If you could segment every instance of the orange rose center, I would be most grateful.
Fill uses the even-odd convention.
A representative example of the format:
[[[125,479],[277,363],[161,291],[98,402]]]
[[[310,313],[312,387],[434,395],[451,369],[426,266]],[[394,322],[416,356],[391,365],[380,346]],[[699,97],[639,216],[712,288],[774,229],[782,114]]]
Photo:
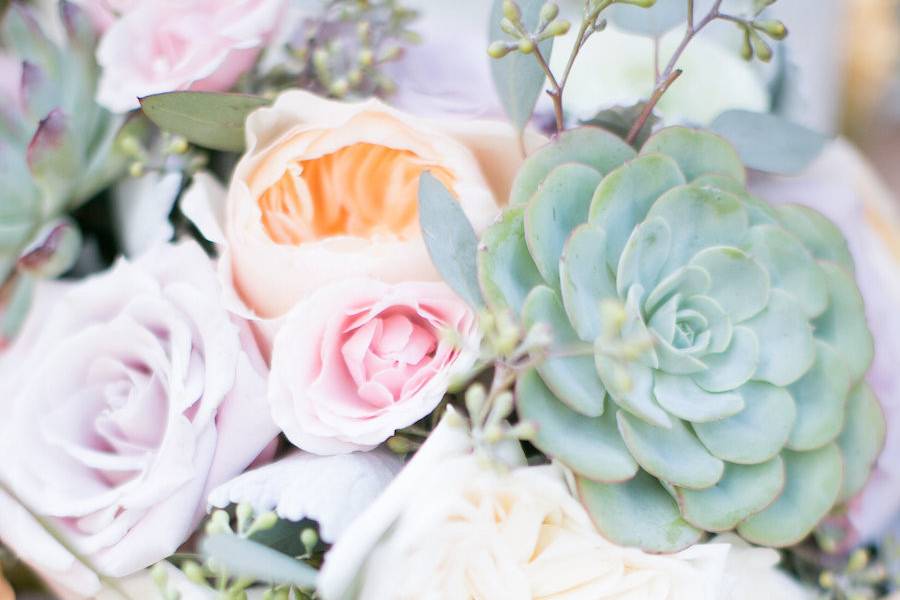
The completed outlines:
[[[327,237],[342,235],[369,237],[380,233],[405,239],[414,233],[417,228],[417,201],[419,177],[426,169],[451,189],[454,180],[453,175],[445,168],[431,163],[412,152],[368,143],[357,143],[321,157],[290,162],[282,177],[259,197],[258,202],[262,215],[262,222],[268,236],[274,243],[294,245]]]

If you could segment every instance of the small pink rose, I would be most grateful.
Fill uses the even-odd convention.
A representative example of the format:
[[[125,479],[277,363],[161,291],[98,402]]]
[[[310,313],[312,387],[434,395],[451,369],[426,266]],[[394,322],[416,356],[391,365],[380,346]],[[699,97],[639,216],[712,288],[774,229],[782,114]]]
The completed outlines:
[[[41,284],[34,310],[14,345],[0,355],[0,480],[61,535],[101,574],[121,578],[164,559],[187,540],[205,512],[208,491],[242,472],[277,434],[266,406],[266,368],[247,325],[223,309],[217,277],[207,256],[196,243],[158,246],[133,262],[122,260],[109,271],[79,282]],[[0,538],[11,550],[58,586],[92,597],[100,588],[99,580],[7,496],[0,492]]]
[[[297,305],[288,315],[273,344],[269,399],[274,421],[297,447],[318,454],[333,454],[372,449],[397,431],[428,415],[440,402],[453,376],[471,367],[476,357],[478,336],[473,312],[441,282],[386,284],[372,279],[354,279],[325,287]]]
[[[225,91],[234,86],[240,76],[250,69],[275,28],[283,11],[285,0],[233,0],[225,3],[220,0],[144,0],[127,12],[105,32],[97,52],[97,58],[102,70],[97,101],[114,112],[126,112],[139,106],[138,98],[151,94],[180,90]]]

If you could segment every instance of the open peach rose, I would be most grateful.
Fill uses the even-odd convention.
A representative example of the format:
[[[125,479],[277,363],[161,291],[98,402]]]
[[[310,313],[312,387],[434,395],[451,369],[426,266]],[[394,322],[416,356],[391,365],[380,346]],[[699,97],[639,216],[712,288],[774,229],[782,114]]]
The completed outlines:
[[[417,193],[420,174],[429,170],[452,190],[476,230],[484,229],[495,217],[507,197],[513,176],[523,157],[511,126],[500,122],[430,120],[407,115],[374,100],[354,104],[326,100],[305,92],[287,91],[270,107],[255,112],[247,120],[247,151],[237,166],[225,200],[212,178],[200,176],[183,201],[182,208],[208,238],[222,246],[225,280],[230,281],[249,315],[265,319],[281,317],[301,299],[328,283],[352,277],[369,277],[388,282],[439,280],[420,235],[417,213]],[[527,144],[532,147],[542,142],[539,135],[529,134]]]

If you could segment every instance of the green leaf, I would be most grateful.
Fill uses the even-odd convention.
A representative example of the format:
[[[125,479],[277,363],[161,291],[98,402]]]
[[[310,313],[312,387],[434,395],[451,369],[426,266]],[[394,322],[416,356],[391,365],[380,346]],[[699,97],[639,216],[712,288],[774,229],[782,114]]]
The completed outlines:
[[[646,106],[645,101],[629,106],[617,106],[602,110],[589,119],[580,122],[581,125],[599,127],[610,131],[625,140],[633,125],[637,120]],[[635,138],[633,144],[635,148],[640,148],[650,136],[654,126],[661,120],[658,116],[651,114]]]
[[[648,8],[626,4],[617,4],[609,8],[607,14],[608,20],[621,30],[650,37],[658,37],[680,24],[685,22],[687,17],[687,4],[682,0],[657,0],[655,4]]]
[[[730,141],[736,148],[741,158],[748,167],[763,171],[786,175],[799,173],[817,158],[829,140],[827,136],[770,113],[759,113],[737,109],[726,111],[718,116],[711,125],[711,129]]]
[[[828,341],[841,355],[850,372],[852,379],[856,382],[863,377],[871,364],[874,354],[874,340],[868,328],[862,296],[852,276],[839,266],[828,262],[821,262],[820,265],[826,276],[830,299],[829,309],[813,322],[816,337]]]
[[[293,585],[305,589],[311,589],[315,587],[317,571],[308,565],[289,556],[253,541],[226,534],[207,536],[202,543],[202,551],[205,557],[213,559],[231,574],[238,577],[245,577],[258,581],[281,585]]]
[[[738,323],[755,315],[765,308],[769,299],[770,281],[769,275],[759,263],[739,249],[726,246],[716,246],[705,249],[692,258],[690,264],[702,267],[710,276],[712,284],[710,290],[705,294],[717,302],[728,315],[733,323]]]
[[[562,164],[550,172],[525,208],[525,239],[535,264],[546,282],[554,288],[559,288],[559,263],[565,242],[575,227],[587,221],[588,211],[594,192],[602,178],[601,174],[592,168],[576,163]]]
[[[695,489],[703,489],[714,485],[722,476],[724,463],[710,454],[684,423],[679,419],[672,419],[672,425],[668,429],[654,426],[620,411],[617,416],[620,433],[631,454],[645,470],[657,477],[674,485]]]
[[[733,329],[731,344],[724,352],[704,355],[703,361],[707,366],[708,370],[692,375],[693,380],[702,388],[711,392],[724,392],[738,388],[749,380],[758,368],[759,348],[759,342],[752,330],[742,326],[738,326]]]
[[[608,173],[634,157],[636,152],[619,137],[605,130],[593,127],[580,127],[565,131],[553,140],[530,155],[521,166],[515,177],[510,195],[510,205],[524,204],[530,199],[544,179],[556,167],[565,163],[577,162],[593,168],[602,174]]]
[[[530,256],[524,237],[524,207],[509,208],[501,215],[500,220],[488,228],[482,236],[482,245],[477,254],[478,276],[481,289],[489,306],[496,309],[509,308],[518,314],[527,295],[535,286],[543,284],[543,280]]]
[[[500,59],[490,59],[492,78],[502,105],[515,128],[520,131],[524,129],[531,117],[546,80],[546,75],[533,54],[525,54],[515,51]],[[521,10],[523,23],[529,32],[537,26],[540,12],[545,0],[518,0],[517,3]],[[494,0],[490,18],[490,26],[488,36],[488,44],[497,40],[512,40],[499,28],[503,15],[503,0]],[[552,52],[553,38],[541,42],[538,47],[548,62]]]
[[[203,147],[222,151],[241,152],[245,149],[245,121],[250,113],[272,103],[267,99],[249,95],[185,91],[151,95],[140,99],[144,114],[159,127],[168,132],[184,136],[190,142]]]
[[[842,356],[830,345],[820,340],[816,340],[817,352],[816,361],[813,366],[803,377],[788,388],[796,403],[798,415],[787,446],[794,450],[802,451],[815,449],[833,441],[841,432],[844,426],[847,403],[852,383],[849,371]]]
[[[478,281],[476,260],[478,240],[474,230],[457,200],[445,186],[429,172],[424,172],[420,179],[418,198],[419,206],[419,219],[424,241],[432,261],[439,272],[449,286],[472,307],[478,309],[484,305]]]
[[[598,187],[592,200],[589,218],[590,223],[604,229],[608,240],[607,261],[610,267],[615,270],[629,236],[635,226],[644,220],[653,203],[663,194],[673,188],[687,183],[676,162],[670,157],[658,154],[652,154],[636,158],[609,173]]]
[[[711,393],[700,388],[690,377],[658,372],[655,377],[654,395],[661,406],[674,415],[691,422],[706,422],[719,420],[735,415],[744,409],[744,402],[740,394],[734,392],[726,393]]]
[[[842,463],[841,454],[836,445],[830,444],[818,450],[799,453],[785,450],[782,455],[786,469],[786,486],[780,497],[766,509],[750,517],[738,526],[738,533],[747,540],[755,544],[779,547],[789,546],[801,542],[827,514],[833,506],[841,489],[842,473]]]
[[[845,427],[837,442],[841,450],[844,461],[844,476],[840,499],[845,503],[862,490],[871,473],[872,468],[884,446],[886,431],[886,424],[881,406],[871,389],[864,383],[859,385],[853,391],[848,402]]]
[[[780,455],[771,460],[757,465],[746,465],[726,464],[725,473],[718,483],[713,487],[703,490],[676,489],[676,494],[685,519],[696,527],[709,531],[727,531],[732,529],[749,516],[766,508],[782,493],[785,483],[785,468]]]
[[[601,415],[604,409],[605,389],[601,382],[594,366],[594,359],[590,346],[581,342],[569,323],[561,302],[555,291],[545,286],[538,286],[528,295],[522,310],[523,323],[527,329],[539,322],[550,326],[553,334],[553,343],[550,356],[541,361],[537,368],[542,378],[553,393],[572,409],[588,417],[596,417]],[[566,356],[562,354],[579,345],[587,346],[588,354],[579,356]]]
[[[854,263],[846,239],[836,225],[826,217],[817,211],[809,207],[791,204],[785,204],[775,208],[778,218],[786,229],[800,239],[813,255],[817,259],[834,262],[842,266],[850,273],[854,273]]]
[[[706,130],[694,130],[683,127],[668,127],[651,136],[641,149],[641,155],[655,152],[670,156],[677,162],[689,182],[705,175],[715,174],[729,176],[742,184],[746,184],[746,170],[736,150],[723,138]]]
[[[753,378],[782,386],[790,385],[802,377],[812,366],[815,360],[816,350],[812,329],[802,308],[791,296],[779,289],[773,289],[770,294],[768,306],[760,313],[742,324],[754,332],[760,343],[759,365]]]
[[[560,276],[560,287],[564,306],[570,322],[583,341],[592,341],[602,333],[600,302],[607,298],[617,298],[616,286],[606,260],[606,236],[604,230],[585,223],[575,229],[564,247],[559,266]]]
[[[617,429],[615,408],[611,405],[601,417],[589,418],[575,412],[562,403],[547,387],[535,371],[531,370],[520,376],[516,384],[516,404],[519,416],[523,420],[537,424],[537,434],[533,442],[542,452],[561,461],[577,473],[592,480],[608,482],[626,481],[637,473],[637,465],[625,446]]]
[[[683,519],[677,504],[656,478],[640,470],[630,482],[607,484],[595,482],[582,478],[577,478],[577,487],[580,498],[601,534],[612,542],[624,546],[636,547],[649,552],[666,553],[677,552],[698,542],[702,536],[702,531],[692,526]]]
[[[780,452],[787,441],[796,418],[796,408],[790,394],[783,388],[760,382],[749,382],[738,390],[744,401],[745,409],[736,415],[719,421],[694,424],[694,430],[707,449],[718,458],[732,463],[743,464],[757,464],[770,460]]]

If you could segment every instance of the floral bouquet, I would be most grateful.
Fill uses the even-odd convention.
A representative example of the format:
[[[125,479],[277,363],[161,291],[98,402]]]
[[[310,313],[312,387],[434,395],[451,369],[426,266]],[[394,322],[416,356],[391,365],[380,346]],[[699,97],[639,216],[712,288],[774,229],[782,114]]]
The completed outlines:
[[[898,431],[900,324],[900,222],[892,199],[853,147],[797,123],[790,110],[795,70],[776,0],[403,1],[399,0],[46,0],[0,7],[0,597],[215,599],[690,600],[886,598],[900,583]]]

